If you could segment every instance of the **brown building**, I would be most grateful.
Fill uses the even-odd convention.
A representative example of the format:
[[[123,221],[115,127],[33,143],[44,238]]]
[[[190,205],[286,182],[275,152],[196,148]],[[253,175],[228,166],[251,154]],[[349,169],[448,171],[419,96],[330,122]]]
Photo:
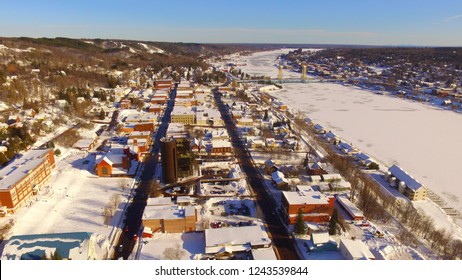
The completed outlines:
[[[281,199],[283,208],[286,215],[287,220],[290,224],[294,224],[299,211],[301,209],[304,216],[304,220],[308,222],[323,223],[328,223],[333,212],[335,199],[333,196],[327,196],[319,192],[313,190],[311,187],[297,186],[298,191],[283,191]]]
[[[143,214],[142,225],[151,229],[153,233],[158,232],[178,233],[196,231],[197,211],[193,206],[189,206],[181,207],[177,205],[147,205],[145,209]]]
[[[175,139],[171,138],[162,138],[160,141],[161,156],[162,168],[163,182],[167,184],[173,183],[177,181],[178,176],[177,155],[177,150],[176,143]]]
[[[52,149],[45,149],[43,150],[31,150],[25,154],[20,158],[15,160],[0,171],[0,206],[6,207],[6,211],[12,213],[25,203],[33,194],[36,194],[45,181],[49,178],[51,171],[55,166],[54,153]]]
[[[152,133],[155,131],[155,124],[151,122],[147,122],[149,123],[138,123],[134,124],[133,129],[133,131],[148,131]]]

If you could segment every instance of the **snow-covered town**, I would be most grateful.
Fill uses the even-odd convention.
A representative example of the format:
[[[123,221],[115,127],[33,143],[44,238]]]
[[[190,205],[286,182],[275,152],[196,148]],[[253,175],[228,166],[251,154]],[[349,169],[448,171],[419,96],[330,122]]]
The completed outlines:
[[[462,140],[457,132],[459,113],[419,102],[332,81],[305,71],[301,73],[281,67],[285,62],[281,55],[295,51],[289,48],[208,58],[206,72],[216,75],[218,81],[204,81],[198,70],[183,68],[184,75],[170,69],[150,76],[142,68],[130,72],[130,78],[114,88],[98,88],[98,94],[73,100],[55,99],[52,107],[37,113],[33,109],[15,110],[4,104],[4,111],[11,113],[3,126],[20,137],[23,128],[39,125],[34,141],[6,162],[0,172],[2,259],[50,259],[208,260],[212,259],[265,260],[292,259],[315,260],[393,260],[460,259],[462,247],[461,193],[457,186],[457,144]],[[93,116],[90,122],[68,117],[69,102],[87,103]],[[428,126],[415,126],[418,121],[438,127],[439,133],[428,133]],[[138,45],[156,55],[161,49]],[[12,147],[11,136],[0,147]]]

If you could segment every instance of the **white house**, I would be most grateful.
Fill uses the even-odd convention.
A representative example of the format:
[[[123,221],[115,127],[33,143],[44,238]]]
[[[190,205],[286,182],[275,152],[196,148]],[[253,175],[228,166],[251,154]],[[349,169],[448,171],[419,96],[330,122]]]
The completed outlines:
[[[340,242],[339,247],[339,251],[342,256],[343,257],[348,260],[375,260],[375,257],[369,249],[361,240],[355,239],[356,240],[348,239],[341,239]]]

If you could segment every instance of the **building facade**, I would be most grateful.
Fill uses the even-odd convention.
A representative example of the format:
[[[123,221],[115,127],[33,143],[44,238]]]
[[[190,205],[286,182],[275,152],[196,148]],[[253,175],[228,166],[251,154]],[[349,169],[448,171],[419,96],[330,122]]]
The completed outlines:
[[[6,207],[6,211],[12,213],[16,211],[21,206],[33,195],[36,194],[45,181],[50,177],[51,171],[55,166],[54,153],[52,149],[48,149],[44,150],[31,150],[20,158],[14,161],[0,171],[0,202],[1,206]]]

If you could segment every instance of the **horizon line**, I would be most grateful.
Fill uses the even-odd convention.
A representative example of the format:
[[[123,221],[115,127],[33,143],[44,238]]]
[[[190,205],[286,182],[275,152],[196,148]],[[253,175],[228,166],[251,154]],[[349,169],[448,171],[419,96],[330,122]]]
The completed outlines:
[[[431,45],[409,44],[366,44],[344,43],[289,43],[291,42],[278,43],[264,42],[266,43],[256,42],[194,42],[172,41],[157,41],[140,39],[102,38],[85,38],[65,37],[61,36],[51,37],[46,37],[44,36],[40,37],[18,36],[19,37],[5,36],[0,36],[0,39],[19,39],[23,38],[36,39],[57,39],[59,38],[77,40],[101,40],[124,41],[146,42],[157,43],[189,44],[217,45],[283,45],[293,45],[300,46],[304,45],[321,46],[339,46],[362,47],[406,47],[413,48],[411,47],[422,48],[442,47],[445,48],[462,48],[462,45]]]

